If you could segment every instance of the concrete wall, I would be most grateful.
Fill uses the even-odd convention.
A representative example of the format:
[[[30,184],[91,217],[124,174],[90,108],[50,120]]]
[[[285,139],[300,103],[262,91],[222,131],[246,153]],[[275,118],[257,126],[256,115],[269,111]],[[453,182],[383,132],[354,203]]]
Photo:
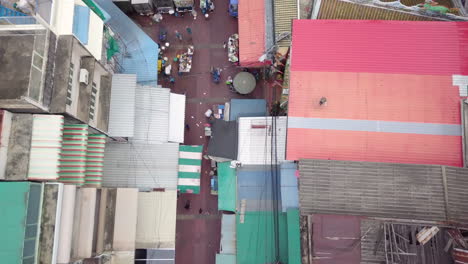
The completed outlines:
[[[97,108],[98,110],[97,115],[95,119],[96,120],[95,125],[99,130],[106,132],[108,131],[109,120],[110,106],[111,91],[112,81],[112,76],[106,72],[104,73],[102,72],[104,69],[101,65],[97,63],[100,66],[95,68],[97,69],[101,68],[100,82],[99,97],[97,104]]]
[[[61,204],[62,196],[62,192],[63,184],[57,183],[59,184],[45,184],[44,189],[43,196],[43,200],[40,232],[39,243],[39,253],[38,264],[44,264],[55,263],[56,259],[57,248],[56,239],[60,226],[57,226],[60,222],[57,216],[58,210],[60,210],[59,205]]]
[[[93,77],[95,69],[95,59],[92,57],[86,57],[81,59],[81,69],[86,69],[89,73],[89,80],[88,84],[80,83],[78,84],[79,90],[78,89],[77,104],[76,117],[83,122],[88,123],[89,121],[89,114],[91,94],[92,85],[93,81]],[[79,45],[77,42],[75,45]]]
[[[111,76],[102,65],[97,62],[80,42],[72,36],[60,36],[59,39],[55,56],[55,71],[52,96],[50,104],[50,113],[65,113],[84,123],[87,123],[100,130],[106,132],[108,128],[110,102]],[[89,116],[92,85],[94,81],[99,89],[99,94],[96,105],[95,120],[90,120]],[[66,106],[66,99],[70,65],[71,61],[74,65],[74,69],[72,95],[72,106]],[[89,80],[88,84],[80,83],[79,78],[80,69],[86,69],[89,73]]]
[[[137,220],[138,196],[138,189],[122,188],[118,188],[117,193],[116,206],[114,220],[115,221],[114,228],[114,239],[113,250],[116,251],[134,251],[135,249],[136,230]]]
[[[100,202],[101,206],[99,214],[99,221],[96,252],[97,254],[108,251],[135,251],[135,244],[137,217],[138,195],[138,189],[122,188],[115,189],[105,188],[101,189],[101,198]]]
[[[22,96],[27,96],[29,83],[33,49],[34,43],[34,36],[30,35],[7,35],[5,36],[0,36],[0,99],[18,99]]]
[[[57,264],[64,264],[70,262],[72,242],[72,234],[73,230],[75,205],[76,195],[76,186],[72,185],[65,185],[64,188],[61,213],[60,220],[61,225],[60,226],[59,245],[58,249]]]
[[[11,124],[12,114],[9,112],[4,110],[0,110],[0,179],[4,179],[5,177],[5,173],[7,161],[8,148],[9,144],[9,139],[11,128]]]
[[[29,165],[29,158],[30,154],[32,133],[33,119],[31,114],[13,114],[10,133],[8,151],[8,155],[5,173],[5,180],[27,180],[27,177]]]
[[[97,240],[96,252],[99,253],[112,250],[113,239],[114,233],[114,220],[113,218],[115,214],[116,199],[117,189],[113,189],[103,188],[101,191],[101,197],[100,204],[103,206],[100,206],[99,217],[98,233]]]
[[[76,260],[84,258],[88,258],[92,256],[92,252],[94,240],[95,213],[96,203],[96,188],[81,188],[77,190],[75,213],[75,222],[73,228],[73,233],[71,257],[72,260]]]
[[[66,97],[69,69],[71,59],[73,39],[73,36],[59,36],[58,41],[56,53],[55,68],[53,84],[53,89],[49,111],[52,113],[65,113],[66,109]]]

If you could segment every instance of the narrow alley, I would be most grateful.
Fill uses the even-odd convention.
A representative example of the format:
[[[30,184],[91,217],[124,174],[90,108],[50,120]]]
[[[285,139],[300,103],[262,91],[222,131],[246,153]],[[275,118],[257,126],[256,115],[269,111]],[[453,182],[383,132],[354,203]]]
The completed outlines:
[[[208,121],[204,114],[207,109],[212,109],[214,105],[223,104],[233,98],[264,98],[271,103],[271,94],[267,88],[269,84],[265,81],[259,81],[253,93],[246,95],[241,95],[231,92],[225,83],[228,76],[234,77],[236,73],[242,71],[241,68],[228,61],[227,51],[223,46],[230,36],[238,31],[237,18],[231,17],[227,12],[229,0],[215,0],[215,10],[206,20],[202,15],[199,6],[199,1],[195,0],[195,5],[198,15],[196,20],[189,12],[182,17],[164,15],[161,23],[156,23],[149,17],[136,14],[132,15],[132,19],[137,22],[148,35],[158,42],[160,30],[167,30],[167,40],[170,44],[169,48],[164,52],[164,57],[168,57],[172,67],[172,72],[175,82],[171,83],[168,78],[160,74],[159,83],[164,87],[171,88],[172,92],[186,94],[187,100],[185,121],[189,128],[185,132],[185,145],[203,145],[205,154],[208,143],[208,138],[204,136],[204,124]],[[208,264],[215,263],[215,255],[219,250],[221,215],[218,211],[217,202],[217,196],[210,194],[210,160],[203,159],[201,179],[201,189],[200,194],[181,194],[178,200],[176,232],[176,264],[201,263]],[[194,45],[193,65],[190,73],[177,74],[177,63],[173,59],[178,54],[184,53],[190,45]],[[210,71],[211,66],[222,68],[220,84],[213,83]],[[184,207],[187,200],[191,200],[191,207],[188,211]],[[177,39],[175,30],[181,33],[182,40]],[[191,28],[191,35],[187,32],[187,28]],[[160,43],[161,47],[165,43]]]

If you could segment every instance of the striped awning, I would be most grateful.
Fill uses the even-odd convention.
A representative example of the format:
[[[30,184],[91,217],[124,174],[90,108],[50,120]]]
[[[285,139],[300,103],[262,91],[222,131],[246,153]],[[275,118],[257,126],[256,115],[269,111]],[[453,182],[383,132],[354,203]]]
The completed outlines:
[[[85,184],[88,186],[99,187],[101,186],[103,170],[104,154],[106,139],[105,135],[101,134],[90,134],[88,137],[86,156]]]
[[[202,158],[203,145],[197,146],[179,145],[179,161],[178,184],[178,190],[182,193],[200,193],[200,178]]]
[[[73,125],[65,125],[63,133],[63,141],[60,162],[60,169],[59,173],[60,177],[59,181],[63,183],[79,185],[83,185],[85,181],[86,155],[88,135],[88,125],[82,124],[75,124]]]
[[[56,180],[59,176],[58,172],[59,168],[59,162],[60,150],[62,146],[62,132],[64,120],[63,121],[63,116],[57,115],[33,115],[33,125],[28,176],[28,180]]]

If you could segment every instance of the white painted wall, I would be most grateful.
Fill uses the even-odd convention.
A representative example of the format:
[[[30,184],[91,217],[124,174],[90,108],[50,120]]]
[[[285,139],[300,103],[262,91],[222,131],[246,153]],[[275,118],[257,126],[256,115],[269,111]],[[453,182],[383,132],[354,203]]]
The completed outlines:
[[[126,188],[118,188],[117,191],[114,228],[113,249],[116,251],[134,251],[135,249],[136,230],[137,222],[138,194],[138,189]]]
[[[73,35],[74,8],[75,4],[79,5],[86,6],[81,0],[60,0],[55,3],[54,11],[51,27],[52,31],[59,36],[62,35]],[[88,37],[88,44],[84,46],[88,49],[88,50],[97,60],[101,60],[103,39],[103,29],[104,23],[94,12],[90,10],[90,21]]]

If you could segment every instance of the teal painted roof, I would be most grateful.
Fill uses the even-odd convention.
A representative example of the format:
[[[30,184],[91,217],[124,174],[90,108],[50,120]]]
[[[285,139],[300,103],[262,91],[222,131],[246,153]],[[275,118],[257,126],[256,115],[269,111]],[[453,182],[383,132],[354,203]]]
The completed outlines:
[[[230,211],[235,212],[236,210],[236,185],[237,187],[236,172],[234,168],[230,168],[230,162],[223,162],[218,164],[218,210]]]
[[[248,264],[271,263],[275,262],[275,243],[274,214],[270,211],[265,211],[261,212],[245,212],[243,224],[240,221],[240,216],[236,215],[237,251],[237,264]],[[279,254],[281,263],[288,263],[288,247],[287,222],[286,213],[279,213],[279,236],[280,250]]]
[[[287,222],[288,244],[288,264],[301,264],[300,237],[299,209],[287,209]]]

